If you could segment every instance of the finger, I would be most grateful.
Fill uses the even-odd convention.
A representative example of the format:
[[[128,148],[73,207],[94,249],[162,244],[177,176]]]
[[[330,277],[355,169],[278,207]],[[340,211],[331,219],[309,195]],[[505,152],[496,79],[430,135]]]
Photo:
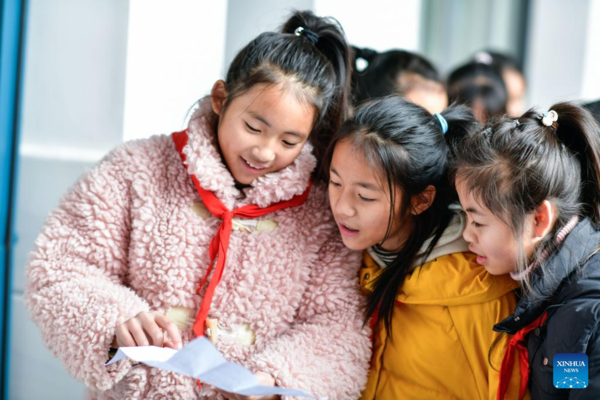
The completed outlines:
[[[164,339],[165,339],[163,331],[156,322],[153,315],[144,316],[140,318],[142,326],[142,328],[146,334],[147,337],[152,345],[162,347]]]
[[[115,334],[117,341],[118,347],[132,347],[137,345],[133,337],[128,330],[125,324],[120,324],[122,325],[117,326],[115,330]]]
[[[140,323],[136,319],[128,320],[127,326],[130,333],[133,337],[136,343],[136,346],[148,346],[149,342],[147,337]]]
[[[172,322],[169,318],[161,314],[156,316],[155,320],[158,325],[159,326],[166,331],[168,335],[176,349],[180,349],[182,343],[181,334],[176,324]]]
[[[165,340],[162,345],[162,347],[167,348],[176,349],[174,344],[170,341],[169,340]]]

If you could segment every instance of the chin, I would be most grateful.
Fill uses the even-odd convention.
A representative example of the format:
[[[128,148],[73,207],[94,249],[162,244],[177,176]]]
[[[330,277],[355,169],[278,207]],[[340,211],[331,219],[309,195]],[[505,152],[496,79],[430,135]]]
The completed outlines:
[[[356,251],[364,251],[369,246],[365,247],[360,245],[361,244],[354,243],[350,240],[346,239],[342,234],[342,239],[343,243],[348,249]]]

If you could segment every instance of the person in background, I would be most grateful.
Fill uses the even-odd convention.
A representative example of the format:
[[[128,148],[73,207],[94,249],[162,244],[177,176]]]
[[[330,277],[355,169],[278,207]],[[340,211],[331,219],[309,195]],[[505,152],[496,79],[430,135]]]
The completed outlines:
[[[492,51],[480,51],[473,56],[473,61],[493,66],[500,72],[505,83],[508,95],[507,110],[507,115],[513,117],[517,117],[522,114],[525,110],[526,80],[521,65],[515,58],[503,53]]]
[[[507,112],[508,95],[505,83],[502,76],[496,68],[489,65],[477,62],[470,62],[459,67],[452,72],[447,79],[448,101],[451,104],[455,103],[468,105],[473,111],[476,118],[480,123],[485,124],[488,120],[500,117]]]
[[[391,50],[380,53],[370,49],[353,47],[356,68],[353,78],[353,99],[357,105],[369,100],[382,97],[396,93],[412,102],[421,106],[431,113],[439,113],[447,107],[447,95],[439,74],[433,64],[423,57],[417,54],[402,50]],[[367,66],[362,69],[358,68],[361,62],[366,62]]]

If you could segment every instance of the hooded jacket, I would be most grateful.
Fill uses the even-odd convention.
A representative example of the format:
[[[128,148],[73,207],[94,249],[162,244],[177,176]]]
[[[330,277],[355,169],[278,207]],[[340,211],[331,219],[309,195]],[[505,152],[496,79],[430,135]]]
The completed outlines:
[[[195,319],[204,293],[195,291],[209,264],[209,246],[221,222],[206,210],[189,177],[194,174],[204,189],[212,191],[229,210],[248,204],[264,207],[305,192],[316,162],[307,143],[295,161],[285,169],[260,177],[241,193],[220,156],[206,103],[191,118],[185,152],[189,169],[183,164],[170,136],[163,135],[122,144],[82,177],[47,218],[27,268],[26,303],[50,351],[63,362],[70,375],[89,386],[91,399],[220,398],[207,384],[200,391],[194,379],[124,360],[105,368],[116,326],[143,311],[156,310],[176,321],[181,330],[184,344],[193,338],[190,320]],[[369,332],[362,327],[363,303],[356,274],[360,266],[360,254],[345,249],[330,213],[324,185],[315,182],[304,205],[283,209],[255,220],[234,219],[224,273],[213,298],[209,316],[211,338],[228,360],[273,375],[278,385],[336,399],[358,398],[365,384],[370,354]]]
[[[496,399],[498,384],[498,370],[505,352],[508,341],[492,330],[493,325],[512,312],[516,304],[513,291],[518,285],[507,276],[494,276],[487,273],[484,267],[477,264],[462,237],[465,222],[462,213],[458,212],[434,248],[430,256],[407,276],[397,295],[391,326],[392,338],[387,336],[383,321],[374,327],[373,338],[373,357],[366,390],[362,396],[362,400],[381,399],[463,399],[467,400],[484,399]],[[382,268],[369,254],[365,253],[363,267],[360,272],[361,287],[367,292],[372,291],[374,281],[380,273]],[[507,399],[517,399],[519,377],[515,375],[514,384],[509,389]]]
[[[530,370],[529,386],[532,400],[552,400],[556,399],[589,400],[600,398],[600,231],[592,225],[589,219],[583,219],[566,237],[559,249],[544,262],[544,267],[534,270],[531,282],[532,292],[520,300],[514,313],[495,326],[495,330],[512,334],[529,325],[541,315],[546,314],[545,321],[526,336]],[[574,389],[566,388],[554,381],[554,356],[560,353],[583,353],[588,355],[588,378],[587,387]]]

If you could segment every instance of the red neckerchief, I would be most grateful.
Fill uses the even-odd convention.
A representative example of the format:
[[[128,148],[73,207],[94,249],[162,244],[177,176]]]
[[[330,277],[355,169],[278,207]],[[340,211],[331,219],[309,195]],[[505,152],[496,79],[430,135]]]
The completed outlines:
[[[229,211],[213,193],[202,188],[197,178],[191,174],[192,180],[204,204],[214,217],[222,219],[222,222],[215,237],[211,241],[209,252],[210,258],[209,267],[197,290],[197,294],[204,287],[214,266],[215,256],[217,261],[213,276],[207,287],[200,309],[193,326],[193,331],[196,337],[204,336],[205,324],[216,287],[220,281],[223,273],[232,226],[232,217],[255,218],[289,207],[299,206],[304,203],[308,196],[311,186],[310,180],[305,191],[301,194],[295,196],[289,200],[272,204],[264,208],[253,205],[248,205]],[[186,159],[183,149],[188,141],[187,131],[172,133],[172,139],[184,163]]]
[[[525,343],[525,339],[528,333],[540,326],[543,325],[546,319],[547,313],[544,313],[534,321],[517,332],[510,340],[507,351],[505,355],[501,366],[499,378],[499,385],[497,395],[497,400],[503,400],[508,389],[509,382],[512,374],[514,362],[514,350],[516,349],[519,354],[519,363],[521,378],[519,394],[519,400],[524,398],[527,388],[530,370],[529,369],[528,351]]]

